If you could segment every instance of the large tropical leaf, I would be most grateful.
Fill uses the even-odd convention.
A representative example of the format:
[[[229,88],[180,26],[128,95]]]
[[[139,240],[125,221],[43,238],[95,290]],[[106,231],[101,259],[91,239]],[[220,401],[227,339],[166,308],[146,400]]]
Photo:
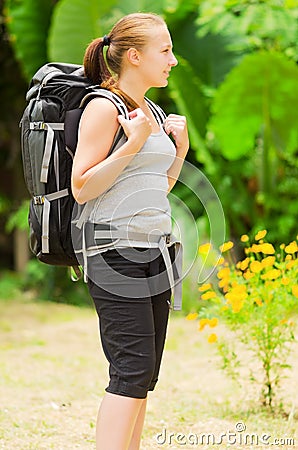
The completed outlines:
[[[298,90],[298,69],[296,64],[289,60],[284,55],[277,53],[262,52],[248,55],[242,60],[241,64],[232,70],[220,87],[216,95],[213,105],[213,111],[214,115],[209,126],[219,141],[223,155],[229,159],[238,159],[255,148],[255,139],[265,130],[270,145],[279,150],[291,152],[297,149],[298,141],[297,118]]]
[[[107,30],[103,22],[102,18],[109,12],[117,1],[109,0],[103,2],[96,0],[90,0],[86,2],[83,0],[61,0],[57,5],[54,12],[52,23],[50,30],[48,45],[48,51],[50,60],[55,61],[61,61],[81,64],[86,47],[92,39],[103,35]]]
[[[217,87],[223,80],[226,75],[234,66],[238,64],[243,55],[237,51],[229,49],[234,41],[234,36],[225,36],[212,34],[208,34],[202,37],[199,34],[200,28],[196,23],[197,12],[195,16],[180,23],[174,29],[173,35],[174,49],[180,55],[190,63],[197,76],[201,79],[203,83],[209,86]]]
[[[204,140],[208,115],[206,104],[206,99],[202,90],[202,84],[200,80],[196,75],[188,62],[182,58],[178,57],[179,62],[178,66],[173,69],[169,81],[170,94],[178,108],[179,113],[187,117],[191,143],[192,148],[195,150],[198,161],[208,166],[210,172],[212,172],[213,163],[205,146]]]
[[[90,0],[86,2],[83,0],[61,0],[56,7],[53,15],[53,19],[49,37],[49,56],[51,60],[77,63],[81,63],[86,47],[91,40],[107,33],[118,19],[127,14],[138,11],[162,14],[164,5],[162,1],[156,0],[128,0],[124,2],[123,0],[107,0],[103,2],[96,0]],[[168,4],[169,0],[165,0]]]
[[[162,14],[163,10],[163,5],[166,0],[128,0],[122,1],[124,0],[118,0],[115,9],[121,13],[121,16],[132,13],[139,12],[152,12],[158,14]]]
[[[47,61],[47,56],[46,43],[48,30],[50,22],[53,5],[53,0],[44,0],[41,2],[38,0],[25,0],[21,1],[13,0],[6,0],[4,9],[6,17],[7,25],[12,43],[18,60],[20,60],[23,71],[27,79],[30,79],[38,68]]]

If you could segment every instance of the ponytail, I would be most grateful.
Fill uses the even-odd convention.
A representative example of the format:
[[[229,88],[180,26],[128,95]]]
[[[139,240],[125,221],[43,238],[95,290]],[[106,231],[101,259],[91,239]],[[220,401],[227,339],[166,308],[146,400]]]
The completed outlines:
[[[106,81],[111,78],[111,74],[106,64],[103,52],[104,44],[104,38],[97,38],[91,42],[87,48],[85,53],[83,62],[85,75],[92,83],[100,85],[102,82]]]
[[[102,37],[104,38],[98,38],[92,41],[87,48],[84,57],[84,72],[86,77],[93,83],[101,87],[109,90],[119,96],[125,104],[129,112],[139,107],[139,105],[130,97],[118,88],[117,88],[115,79],[114,79],[109,70],[106,63],[103,51],[104,46],[109,45],[110,43],[107,36]]]

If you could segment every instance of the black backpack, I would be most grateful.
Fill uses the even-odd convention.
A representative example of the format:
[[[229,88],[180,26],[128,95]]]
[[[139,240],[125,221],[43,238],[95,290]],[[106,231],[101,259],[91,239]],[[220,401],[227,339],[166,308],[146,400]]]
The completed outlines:
[[[21,144],[24,176],[27,187],[31,197],[29,213],[29,222],[30,234],[29,243],[31,251],[41,261],[48,264],[67,266],[77,266],[78,262],[73,249],[71,234],[71,217],[74,203],[74,199],[71,192],[71,175],[73,158],[77,142],[79,121],[85,105],[96,96],[106,97],[115,104],[120,114],[128,118],[128,111],[122,100],[116,95],[111,92],[92,85],[84,75],[82,66],[70,64],[56,63],[49,63],[40,68],[34,76],[30,84],[26,99],[28,103],[20,123],[21,131]],[[116,145],[115,140],[110,153]],[[117,142],[122,134],[118,133]]]
[[[96,96],[105,97],[112,101],[123,116],[128,118],[128,110],[120,97],[109,91],[95,86],[84,76],[82,66],[78,65],[61,63],[50,63],[41,67],[32,78],[26,98],[28,103],[20,123],[21,131],[21,143],[24,175],[26,184],[31,197],[29,213],[29,222],[30,234],[29,243],[31,251],[41,261],[48,264],[75,267],[79,266],[73,247],[71,232],[71,222],[73,207],[75,201],[71,192],[71,179],[72,163],[77,143],[79,121],[84,108],[89,101]],[[159,106],[147,99],[149,105],[158,122],[162,125],[166,116]],[[116,146],[124,132],[120,126],[110,150],[110,154]]]

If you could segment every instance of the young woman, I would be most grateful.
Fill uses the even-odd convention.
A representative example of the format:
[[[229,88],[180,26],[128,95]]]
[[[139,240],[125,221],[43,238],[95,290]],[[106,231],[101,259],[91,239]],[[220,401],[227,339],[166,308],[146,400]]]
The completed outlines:
[[[108,36],[94,40],[87,48],[84,59],[85,74],[94,84],[98,84],[118,95],[124,102],[130,112],[127,118],[119,114],[114,103],[105,98],[96,98],[89,102],[81,118],[79,139],[73,165],[72,192],[78,204],[93,204],[89,218],[92,222],[105,224],[114,230],[127,231],[133,245],[127,245],[127,240],[116,239],[110,246],[104,246],[88,257],[88,284],[99,318],[102,346],[110,365],[110,381],[99,410],[96,434],[96,450],[139,450],[145,414],[147,393],[154,389],[158,376],[166,333],[171,293],[165,253],[156,245],[151,248],[150,242],[155,235],[169,236],[171,232],[170,206],[167,197],[179,175],[189,146],[186,118],[172,114],[167,117],[162,128],[145,94],[150,87],[167,87],[171,69],[178,64],[173,52],[171,38],[164,20],[157,15],[137,13],[126,16],[116,23]],[[108,154],[120,124],[127,138],[121,140],[116,150]],[[172,263],[175,256],[174,245],[166,241]],[[137,240],[137,236],[149,236],[145,243]]]

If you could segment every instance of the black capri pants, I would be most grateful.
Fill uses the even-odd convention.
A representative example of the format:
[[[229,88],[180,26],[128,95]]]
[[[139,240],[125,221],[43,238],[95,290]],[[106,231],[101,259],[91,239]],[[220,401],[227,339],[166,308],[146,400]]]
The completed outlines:
[[[163,258],[158,248],[114,248],[88,258],[88,285],[99,319],[99,324],[102,347],[109,364],[110,381],[105,391],[124,396],[141,399],[146,398],[147,392],[153,390],[158,379],[166,335],[171,295],[171,291]],[[169,249],[172,265],[175,257],[175,249],[173,244]]]

